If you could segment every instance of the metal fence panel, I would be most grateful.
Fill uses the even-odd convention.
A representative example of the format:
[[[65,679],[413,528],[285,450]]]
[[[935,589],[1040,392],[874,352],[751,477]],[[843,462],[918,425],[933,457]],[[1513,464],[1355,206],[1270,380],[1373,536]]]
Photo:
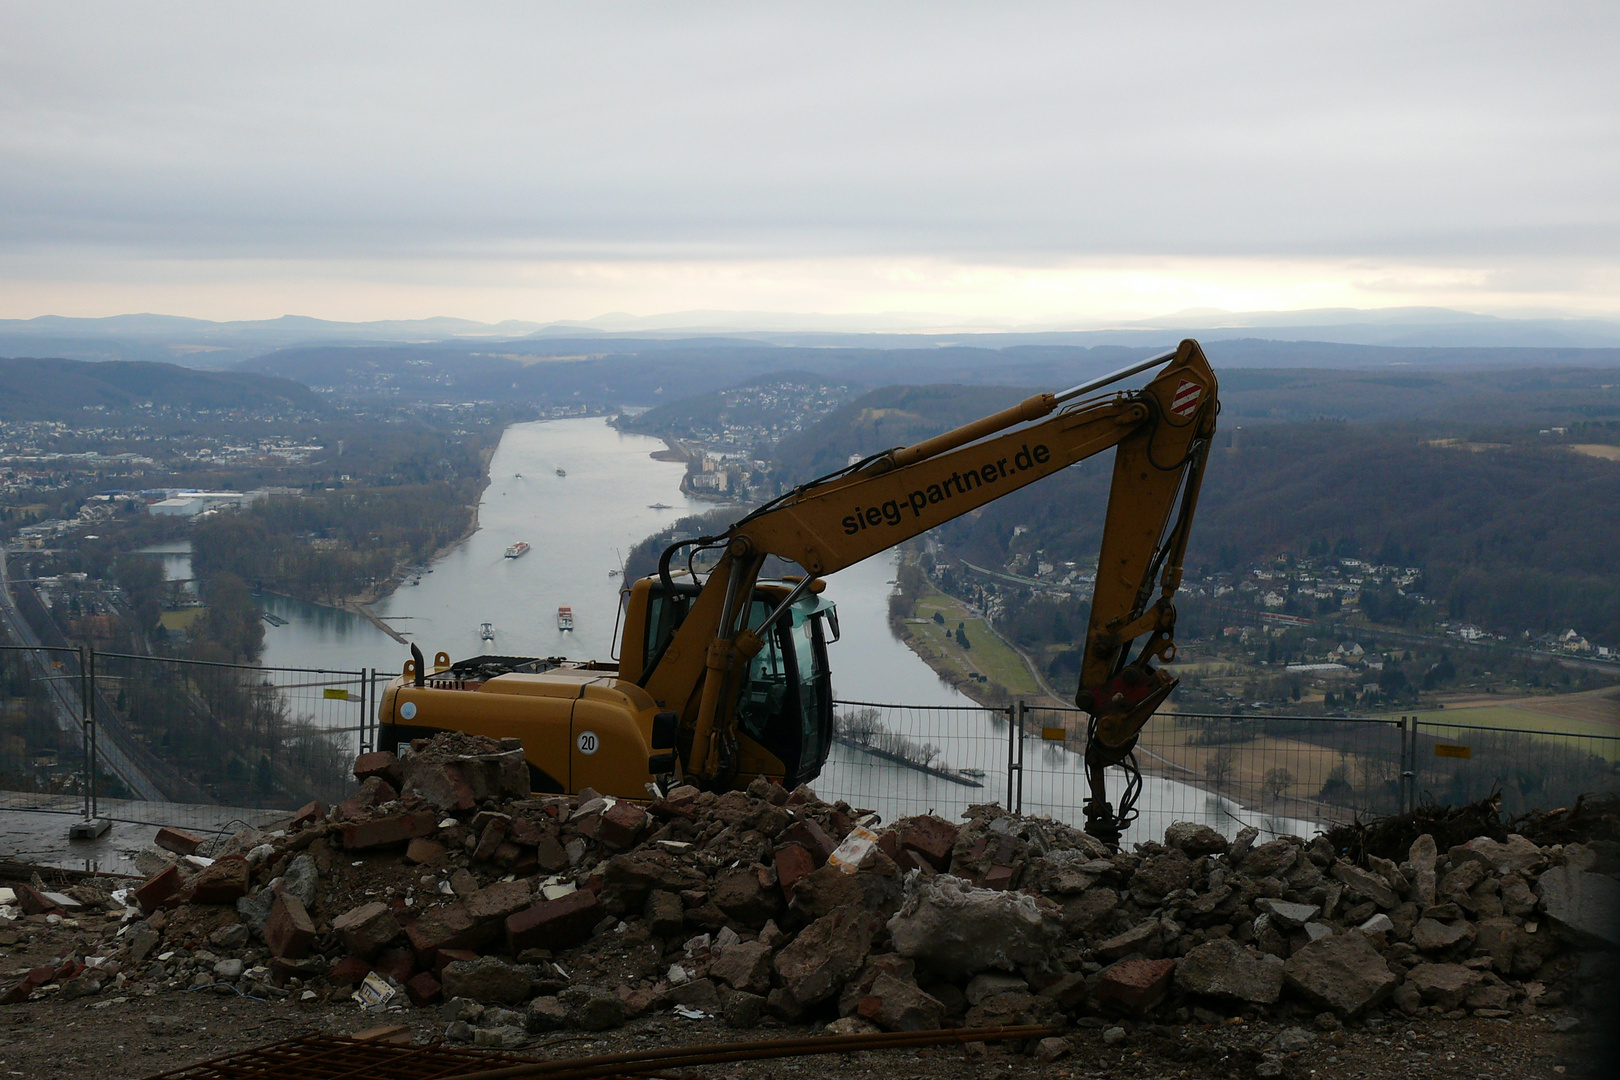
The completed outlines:
[[[1511,815],[1569,805],[1580,795],[1620,792],[1620,737],[1432,722],[1426,720],[1415,724],[1412,757],[1416,797],[1450,805],[1471,802],[1497,791],[1502,796],[1504,813]]]
[[[262,824],[313,799],[334,802],[353,792],[352,759],[375,745],[376,701],[393,672],[254,667],[38,646],[0,645],[0,810],[38,811],[220,831],[235,823]],[[1397,813],[1423,798],[1454,805],[1500,791],[1507,814],[1570,804],[1580,794],[1620,791],[1620,737],[1375,718],[1161,713],[1143,728],[1136,753],[1144,784],[1126,844],[1159,838],[1174,820],[1202,821],[1228,835],[1249,824],[1269,834],[1309,834],[1347,820]],[[1076,709],[1045,706],[949,707],[838,701],[836,742],[815,787],[822,797],[877,811],[886,822],[929,811],[953,820],[974,804],[988,803],[1084,825],[1086,715]],[[1108,770],[1108,798],[1117,804],[1124,774]]]
[[[221,807],[237,810],[239,820],[264,817],[247,811],[289,811],[311,800],[337,801],[354,790],[351,766],[369,728],[366,672],[236,666],[148,656],[96,654],[94,666],[95,710],[102,746],[127,757],[139,774],[101,785],[104,817],[216,828]],[[156,788],[159,797],[152,799],[146,787]]]
[[[84,689],[78,650],[0,645],[0,808],[83,815],[89,811],[89,791],[85,778],[86,743],[84,719]]]
[[[1229,836],[1244,826],[1254,826],[1264,833],[1308,835],[1356,815],[1398,812],[1402,804],[1402,726],[1391,721],[1312,717],[1276,717],[1221,714],[1160,713],[1150,718],[1139,735],[1135,756],[1144,781],[1135,821],[1122,838],[1128,843],[1162,839],[1166,826],[1182,820],[1202,822]],[[1022,810],[1082,825],[1087,786],[1085,774],[1086,714],[1076,709],[1031,706],[1024,711],[1021,740]],[[1125,775],[1120,769],[1107,771],[1108,797],[1117,809]]]
[[[879,812],[885,822],[930,811],[954,820],[971,805],[994,802],[1008,805],[1008,766],[1010,709],[916,706],[840,701],[834,703],[838,733],[825,767],[813,785],[819,797]]]

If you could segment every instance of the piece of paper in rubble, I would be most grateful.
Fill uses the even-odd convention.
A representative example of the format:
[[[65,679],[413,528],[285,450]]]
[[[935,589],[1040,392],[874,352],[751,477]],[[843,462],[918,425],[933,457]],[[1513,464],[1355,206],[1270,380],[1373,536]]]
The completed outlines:
[[[864,827],[856,826],[844,839],[828,859],[829,864],[848,874],[856,873],[859,865],[877,846],[879,836]]]

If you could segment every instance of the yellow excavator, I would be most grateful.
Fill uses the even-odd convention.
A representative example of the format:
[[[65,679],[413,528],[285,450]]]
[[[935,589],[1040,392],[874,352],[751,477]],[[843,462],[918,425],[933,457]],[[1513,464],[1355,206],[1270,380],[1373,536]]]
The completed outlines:
[[[657,573],[625,586],[621,602],[622,634],[618,662],[489,656],[454,662],[440,652],[429,672],[419,648],[379,701],[380,749],[448,730],[521,739],[535,790],[573,793],[585,788],[625,798],[647,798],[648,784],[692,783],[710,789],[738,788],[761,776],[791,786],[816,778],[834,740],[833,697],[825,646],[839,635],[836,608],[822,596],[829,575],[1112,447],[1114,468],[1076,702],[1089,716],[1085,758],[1088,776],[1087,831],[1116,845],[1141,786],[1132,755],[1140,729],[1178,682],[1152,663],[1174,659],[1175,593],[1219,407],[1216,378],[1196,341],[1185,340],[1177,349],[1055,394],[1047,393],[915,445],[885,451],[802,485],[743,516],[721,534],[680,540],[663,551]],[[1123,765],[1129,778],[1117,813],[1105,796],[1104,769]],[[761,580],[769,557],[795,564],[803,573]],[[1107,391],[1114,383],[1159,367],[1141,390]],[[687,568],[671,568],[683,551]]]

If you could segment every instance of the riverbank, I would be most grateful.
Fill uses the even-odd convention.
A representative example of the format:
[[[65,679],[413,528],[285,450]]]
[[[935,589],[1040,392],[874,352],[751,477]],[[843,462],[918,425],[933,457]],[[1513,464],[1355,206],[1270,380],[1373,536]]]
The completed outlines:
[[[480,507],[491,482],[491,463],[501,438],[511,425],[505,425],[494,442],[479,451],[482,483],[469,507],[468,523],[461,533],[432,551],[425,559],[397,564],[392,574],[386,580],[358,593],[344,596],[336,606],[339,610],[349,611],[366,619],[401,644],[410,644],[407,640],[372,611],[370,606],[390,597],[410,577],[414,566],[431,566],[440,561],[468,542],[480,529]],[[295,597],[306,602],[325,607],[332,606],[317,600]]]

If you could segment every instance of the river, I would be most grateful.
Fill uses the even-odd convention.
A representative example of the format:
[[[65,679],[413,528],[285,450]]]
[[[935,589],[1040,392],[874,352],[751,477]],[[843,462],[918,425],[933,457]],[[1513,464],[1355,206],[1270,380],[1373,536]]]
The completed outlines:
[[[662,441],[619,432],[598,417],[512,425],[490,461],[490,482],[479,505],[479,529],[419,577],[373,606],[377,614],[432,656],[441,649],[458,658],[482,651],[586,659],[612,656],[620,579],[609,574],[633,545],[676,519],[714,506],[681,494],[682,464],[653,460]],[[971,803],[1006,800],[1010,736],[1005,715],[982,709],[946,683],[889,631],[886,613],[898,556],[878,556],[829,576],[826,596],[838,604],[842,638],[828,648],[835,693],[840,700],[906,704],[881,711],[879,719],[893,734],[940,748],[937,763],[952,772],[983,771],[977,787],[920,772],[839,744],[815,786],[822,795],[877,810],[887,820],[932,809],[953,818]],[[398,670],[409,651],[357,614],[266,594],[263,607],[283,624],[266,626],[263,663],[279,667]],[[1171,820],[1201,820],[1230,835],[1243,823],[1309,835],[1308,823],[1268,819],[1184,784],[1148,776],[1141,801],[1142,818],[1125,836],[1131,841],[1160,838]],[[1037,738],[1025,737],[1022,809],[1079,822],[1084,786],[1078,755]],[[166,545],[159,554],[171,579],[191,576],[184,548]],[[563,603],[573,607],[574,630],[559,631],[555,612]],[[520,540],[533,546],[523,558],[504,559],[505,548]],[[486,647],[479,632],[486,621],[494,628],[495,644]]]

